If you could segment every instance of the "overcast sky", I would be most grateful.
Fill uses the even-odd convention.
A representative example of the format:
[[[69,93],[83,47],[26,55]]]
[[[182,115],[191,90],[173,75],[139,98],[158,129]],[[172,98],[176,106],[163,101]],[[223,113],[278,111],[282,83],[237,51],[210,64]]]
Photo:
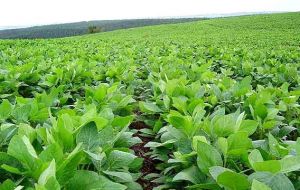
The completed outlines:
[[[117,19],[140,18],[149,18],[164,17],[183,16],[230,13],[243,12],[279,11],[300,11],[300,0],[0,0],[0,27],[7,26],[22,26],[69,22],[89,20]]]

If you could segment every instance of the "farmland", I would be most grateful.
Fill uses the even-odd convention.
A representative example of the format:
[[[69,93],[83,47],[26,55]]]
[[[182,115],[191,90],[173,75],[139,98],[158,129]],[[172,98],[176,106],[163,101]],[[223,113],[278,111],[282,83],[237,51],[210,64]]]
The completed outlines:
[[[286,190],[300,189],[300,110],[299,102],[300,89],[300,13],[276,14],[222,18],[186,23],[143,27],[68,38],[36,40],[0,40],[0,189],[7,190],[19,189],[56,190],[112,190],[167,189]]]

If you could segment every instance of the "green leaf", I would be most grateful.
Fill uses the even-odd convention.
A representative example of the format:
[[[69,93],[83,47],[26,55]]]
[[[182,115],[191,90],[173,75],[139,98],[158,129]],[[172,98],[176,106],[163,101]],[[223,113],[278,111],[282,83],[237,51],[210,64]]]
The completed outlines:
[[[129,116],[123,117],[118,116],[117,118],[116,116],[112,122],[112,126],[115,127],[123,128],[129,126],[134,118],[133,116]]]
[[[199,141],[198,140],[197,156],[198,154],[197,160],[197,164],[201,171],[206,174],[209,172],[209,168],[215,166],[222,166],[223,164],[222,158],[220,154],[217,150],[217,149],[213,147],[213,146],[203,142]]]
[[[281,167],[281,171],[282,173],[286,173],[300,170],[300,156],[290,156],[286,157],[281,160],[280,159]]]
[[[218,184],[227,188],[231,190],[240,190],[249,189],[250,185],[250,184],[246,176],[241,174],[236,173],[231,171],[226,171],[217,176],[217,182]]]
[[[252,183],[251,190],[272,190],[272,189],[263,183],[258,181],[254,179]]]
[[[271,121],[267,121],[263,123],[263,128],[266,129],[271,129],[275,127],[275,126],[278,122],[274,120],[269,120]]]
[[[46,185],[46,184],[51,177],[55,177],[56,169],[56,165],[55,160],[52,160],[49,165],[48,168],[45,169],[41,174],[38,180],[38,183],[41,185]]]
[[[256,130],[258,126],[258,122],[254,120],[243,120],[239,129],[239,131],[244,131],[248,133],[248,136],[252,135]]]
[[[184,116],[175,111],[171,111],[169,115],[168,116],[168,120],[171,125],[177,129],[178,129],[184,133],[188,136],[192,136],[195,129],[193,125],[193,122],[191,117],[189,116]]]
[[[14,109],[12,113],[13,117],[18,121],[16,122],[24,122],[24,123],[28,122],[28,120],[30,113],[31,109],[31,105],[30,104],[26,104],[26,105],[21,106]]]
[[[18,168],[14,167],[4,164],[3,165],[2,163],[1,168],[9,172],[14,174],[23,175],[23,171],[22,173]]]
[[[247,153],[248,149],[250,149],[252,146],[252,142],[248,137],[248,133],[246,132],[237,132],[237,133],[230,135],[227,140],[228,140],[228,154],[231,155],[239,155]]]
[[[9,144],[8,150],[8,154],[19,160],[27,169],[32,171],[38,168],[37,161],[38,157],[35,151],[28,138],[25,136],[22,137],[17,135],[12,138]]]
[[[7,119],[10,115],[12,111],[12,106],[8,100],[3,100],[1,104],[0,105],[0,121],[3,120]]]
[[[252,150],[248,157],[249,162],[252,167],[253,167],[253,165],[257,162],[262,162],[264,161],[262,156],[259,150],[255,149],[253,150]]]
[[[156,104],[148,102],[139,102],[139,106],[141,111],[147,113],[158,113],[163,111],[156,105]]]
[[[76,148],[69,154],[68,154],[67,158],[64,159],[63,162],[58,165],[56,175],[59,182],[62,186],[72,177],[77,169],[78,166],[82,161],[85,158],[81,150],[81,144],[78,144]]]
[[[72,190],[76,189],[77,190],[125,190],[127,187],[123,185],[116,183],[113,182],[103,176],[101,176],[94,172],[90,171],[78,170],[75,174],[68,182],[66,186],[66,190]]]
[[[54,176],[50,177],[47,181],[47,183],[43,186],[48,190],[61,190],[60,184],[58,182]]]
[[[129,96],[126,96],[120,101],[118,106],[121,108],[125,107],[131,103],[136,102],[135,99],[133,99],[131,95],[127,95]]]
[[[254,180],[254,179],[263,183],[270,187],[273,190],[295,190],[295,189],[292,183],[289,179],[288,177],[281,173],[273,174],[269,172],[255,172],[249,176],[249,180],[251,181]]]
[[[221,188],[215,183],[201,183],[203,184],[198,184],[186,187],[188,188],[186,189],[193,189],[200,190],[204,189],[207,190],[205,189],[210,190],[221,190]]]
[[[52,143],[54,144],[51,144],[45,148],[46,149],[42,151],[39,156],[40,159],[45,162],[50,162],[54,159],[56,163],[60,163],[60,160],[61,162],[64,156],[62,148],[56,143]]]
[[[230,114],[228,115],[217,115],[212,121],[213,130],[213,134],[217,135],[219,137],[226,137],[237,132],[240,126],[240,122],[237,123],[237,118],[235,118],[235,114]]]
[[[57,125],[55,128],[58,136],[56,137],[57,142],[61,142],[60,144],[66,152],[72,149],[74,145],[73,130],[74,126],[73,125],[72,118],[67,114],[63,114],[58,118]]]
[[[217,177],[222,173],[226,171],[230,171],[232,170],[219,166],[214,166],[209,168],[209,172],[213,179],[216,180],[217,180]]]
[[[128,183],[125,183],[123,184],[127,186],[127,189],[125,190],[143,190],[142,186],[138,183],[136,182],[132,182]]]
[[[198,141],[200,141],[208,144],[207,139],[203,136],[194,136],[192,142],[192,146],[195,151],[197,151],[198,143]]]
[[[127,167],[136,159],[136,156],[130,153],[117,150],[113,150],[109,155],[107,160],[108,160],[106,164],[108,170],[114,170],[122,168]]]
[[[204,177],[196,166],[192,166],[188,168],[183,170],[174,176],[173,180],[171,181],[188,181],[194,183],[192,184],[197,184],[201,183],[204,178]]]
[[[223,137],[219,137],[217,141],[217,148],[222,152],[224,156],[226,156],[228,152],[228,143],[227,139]]]
[[[246,77],[241,81],[234,86],[233,94],[238,97],[242,96],[249,92],[252,89],[251,82],[252,81],[251,76],[248,76]]]
[[[8,179],[6,180],[1,184],[0,185],[0,190],[15,190],[16,186],[16,185],[12,180]]]
[[[124,172],[106,171],[103,171],[103,173],[104,173],[112,178],[116,179],[118,179],[113,181],[116,181],[124,183],[128,182],[132,182],[133,180],[132,176],[128,173]]]
[[[267,117],[268,111],[265,105],[261,104],[256,104],[254,108],[256,116],[258,116],[262,119],[265,119]]]
[[[35,129],[30,126],[31,125],[21,123],[21,124],[18,125],[18,134],[21,136],[27,136],[29,138],[30,142],[33,142],[36,138],[36,134]]]
[[[287,148],[284,147],[280,145],[276,138],[270,133],[269,132],[268,137],[269,151],[271,155],[272,155],[279,158],[282,156],[284,156],[288,154],[288,152]]]
[[[257,171],[264,171],[268,172],[275,173],[279,172],[281,169],[281,165],[280,161],[276,160],[270,160],[266,161],[260,162],[255,162],[253,165],[254,170]]]
[[[174,107],[178,110],[184,113],[187,113],[187,109],[186,111],[187,107],[186,103],[188,99],[188,98],[184,96],[180,96],[178,97],[174,97],[172,98],[173,106]]]
[[[96,90],[95,89],[94,96],[95,100],[97,100],[98,102],[102,102],[100,101],[104,100],[105,97],[107,93],[107,86],[103,84],[101,84],[101,86],[100,84]]]
[[[16,126],[12,124],[2,124],[0,127],[0,145],[3,145],[1,146],[8,144],[12,137],[16,134],[18,130],[17,126]]]
[[[82,146],[84,150],[91,151],[95,150],[99,145],[99,138],[96,124],[94,124],[96,123],[92,121],[88,123],[81,127],[79,133],[77,134],[76,141],[77,144],[82,143]]]

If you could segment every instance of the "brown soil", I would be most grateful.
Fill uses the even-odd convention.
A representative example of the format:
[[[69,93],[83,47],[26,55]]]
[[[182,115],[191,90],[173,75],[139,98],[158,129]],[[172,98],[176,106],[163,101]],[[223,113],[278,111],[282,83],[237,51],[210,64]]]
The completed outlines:
[[[138,180],[137,182],[142,186],[144,190],[151,190],[159,184],[154,183],[149,180],[144,179],[144,178],[147,174],[154,173],[158,172],[155,167],[155,166],[157,163],[157,161],[156,161],[149,157],[151,156],[146,154],[152,151],[148,148],[147,148],[143,146],[149,142],[150,141],[154,139],[152,138],[143,136],[140,132],[138,132],[133,136],[139,137],[142,141],[142,143],[132,146],[131,149],[135,151],[136,156],[140,157],[144,159],[143,165],[141,169],[142,175]],[[130,126],[131,129],[135,129],[139,130],[141,129],[148,128],[148,127],[144,122],[138,121],[133,123]]]

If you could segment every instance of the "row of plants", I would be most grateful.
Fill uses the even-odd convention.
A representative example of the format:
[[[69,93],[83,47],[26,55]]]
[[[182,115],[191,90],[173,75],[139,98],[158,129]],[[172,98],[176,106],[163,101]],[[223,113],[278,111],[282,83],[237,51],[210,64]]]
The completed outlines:
[[[298,30],[296,25],[284,34],[285,21],[272,34],[272,29],[259,22],[251,27],[236,18],[232,20],[203,21],[203,25],[195,24],[194,29],[190,24],[159,27],[152,31],[146,30],[138,35],[141,29],[111,33],[104,33],[98,36],[45,40],[12,40],[0,41],[0,190],[28,189],[49,190],[69,189],[90,190],[188,189],[265,190],[287,190],[300,189],[300,142],[299,138],[300,118],[299,98],[300,94],[300,50],[295,36],[289,34]],[[152,161],[153,170],[144,172],[145,158]],[[197,36],[200,25],[211,35]],[[138,122],[143,123],[144,127],[140,128],[133,126]],[[296,21],[298,15],[286,16]],[[150,187],[144,185],[141,180],[151,183]],[[225,32],[215,34],[213,30]],[[167,30],[171,35],[163,36]],[[236,28],[230,28],[233,22]],[[189,26],[188,30],[183,26]]]

